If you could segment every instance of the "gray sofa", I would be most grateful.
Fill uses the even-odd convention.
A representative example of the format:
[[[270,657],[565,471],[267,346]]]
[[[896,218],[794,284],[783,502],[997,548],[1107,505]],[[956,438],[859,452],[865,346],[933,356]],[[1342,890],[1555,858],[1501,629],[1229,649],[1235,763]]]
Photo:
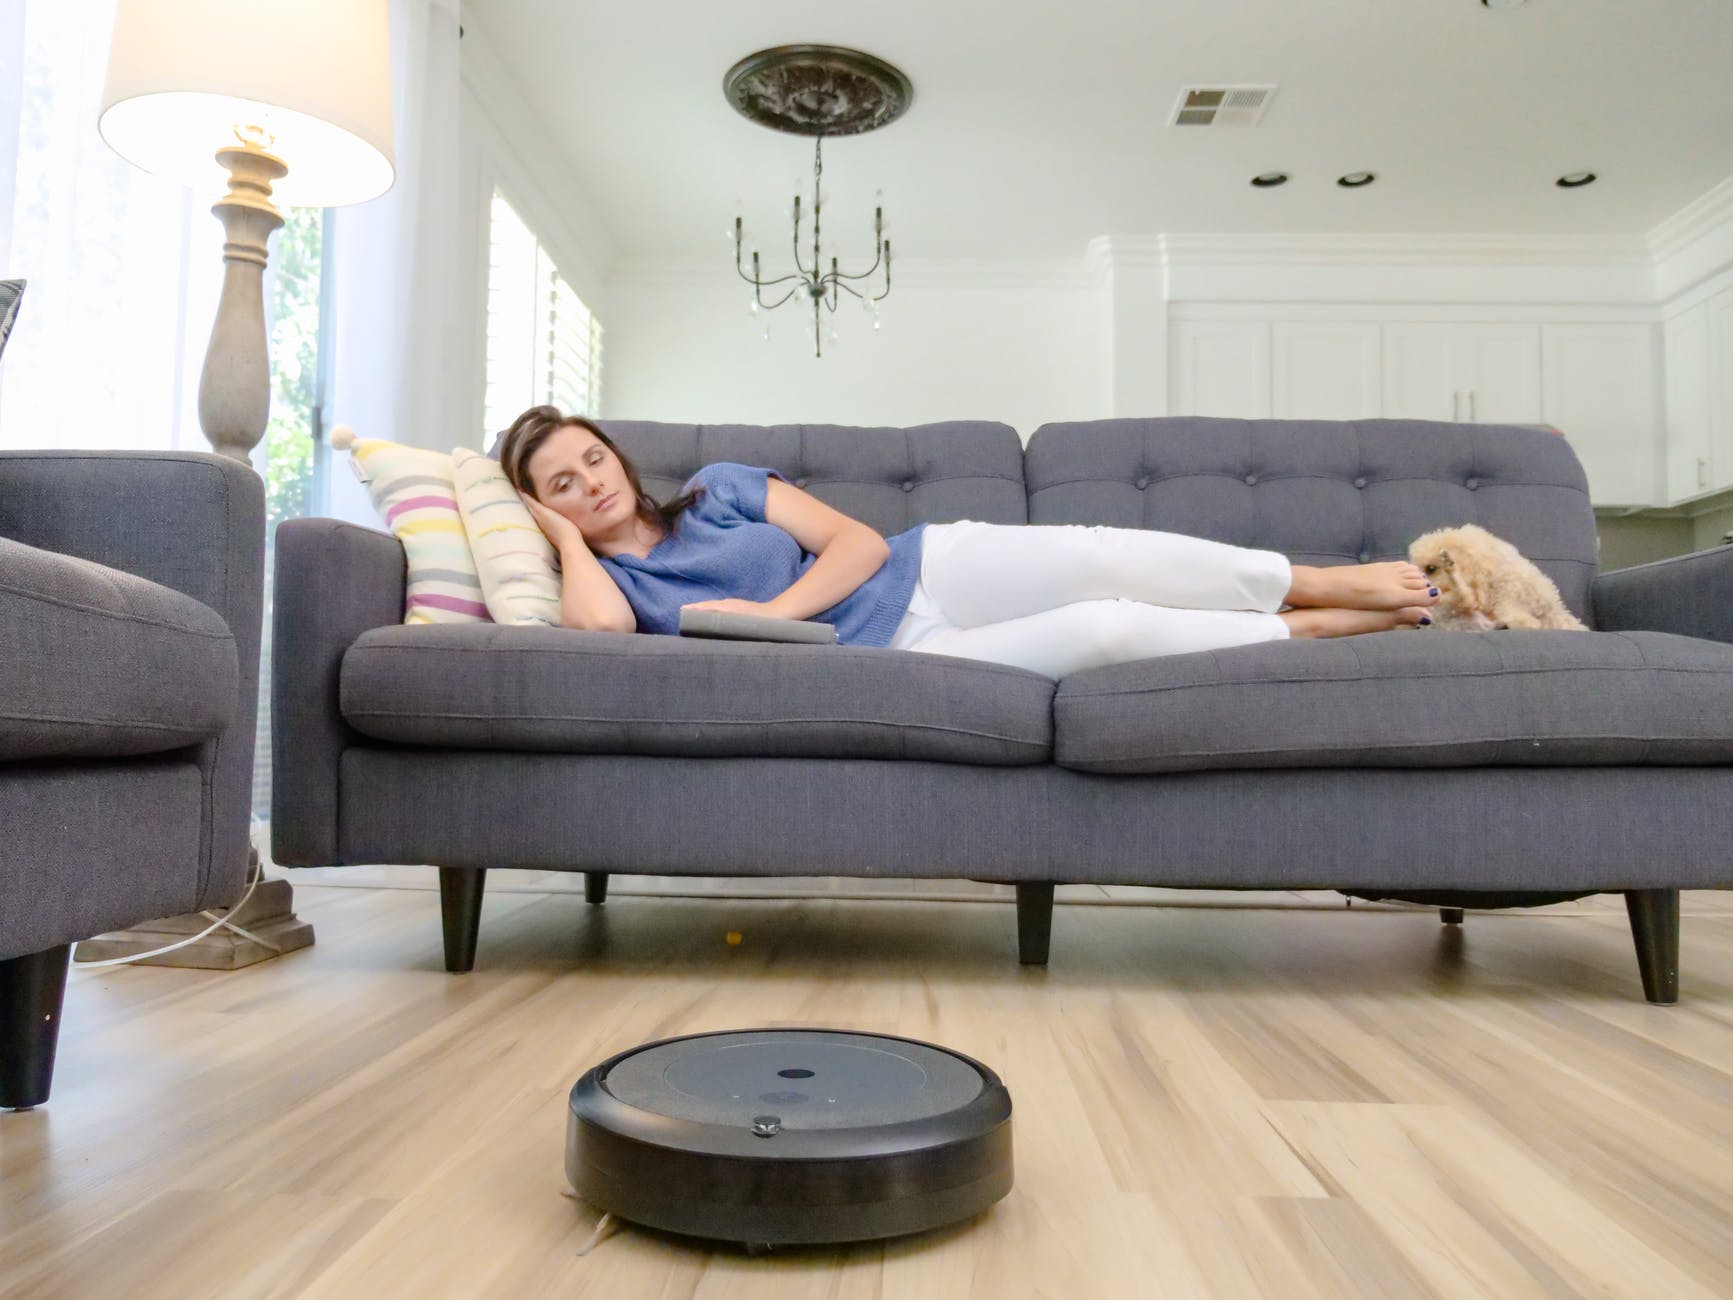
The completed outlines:
[[[1403,557],[1413,536],[1438,526],[1477,521],[1533,556],[1595,632],[1384,633],[1332,641],[1287,641],[1124,664],[1055,681],[1020,670],[892,650],[717,642],[491,625],[403,627],[404,552],[388,534],[329,520],[292,521],[278,533],[273,850],[279,864],[422,863],[439,867],[449,970],[473,966],[485,870],[500,866],[584,871],[596,902],[610,873],[955,877],[1015,882],[1022,960],[1045,962],[1055,882],[1254,889],[1326,888],[1460,906],[1526,903],[1612,890],[1626,895],[1648,998],[1675,999],[1679,887],[1733,885],[1733,548],[1597,577],[1595,524],[1581,467],[1563,438],[1531,428],[1404,421],[1308,422],[1174,418],[1046,425],[1023,448],[1011,428],[978,422],[886,429],[605,424],[662,496],[713,460],[763,464],[888,535],[921,520],[1163,527],[1327,564]]]
[[[247,859],[263,570],[263,487],[252,469],[208,453],[0,452],[0,1107],[28,1109],[48,1098],[71,942],[150,919],[233,902],[241,891]]]

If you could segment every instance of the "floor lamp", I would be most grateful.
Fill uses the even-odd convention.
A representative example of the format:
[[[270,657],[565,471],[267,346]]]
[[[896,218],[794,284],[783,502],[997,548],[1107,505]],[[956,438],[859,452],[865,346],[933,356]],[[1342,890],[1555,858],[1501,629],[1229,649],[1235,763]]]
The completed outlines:
[[[364,202],[387,191],[394,177],[387,0],[118,0],[98,129],[113,151],[145,170],[220,196],[212,210],[223,224],[225,274],[198,390],[199,425],[216,452],[245,462],[265,431],[271,395],[262,292],[268,238],[284,221],[275,205],[324,207]],[[261,881],[241,915],[200,942],[153,960],[157,964],[226,968],[242,966],[312,942],[312,928],[294,917],[288,880]],[[154,950],[210,924],[204,916],[175,917],[79,944],[80,959],[98,960]]]

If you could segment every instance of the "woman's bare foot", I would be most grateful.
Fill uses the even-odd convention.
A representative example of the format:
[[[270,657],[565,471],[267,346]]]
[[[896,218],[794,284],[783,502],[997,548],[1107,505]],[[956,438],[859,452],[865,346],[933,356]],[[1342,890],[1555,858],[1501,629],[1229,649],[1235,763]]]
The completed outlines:
[[[1428,624],[1432,621],[1425,607],[1409,606],[1394,610],[1370,610],[1335,608],[1291,609],[1278,615],[1287,624],[1292,638],[1319,638],[1340,637]]]
[[[1292,565],[1292,585],[1283,603],[1296,607],[1389,611],[1415,606],[1428,606],[1437,602],[1438,591],[1418,566],[1403,561],[1328,567]]]

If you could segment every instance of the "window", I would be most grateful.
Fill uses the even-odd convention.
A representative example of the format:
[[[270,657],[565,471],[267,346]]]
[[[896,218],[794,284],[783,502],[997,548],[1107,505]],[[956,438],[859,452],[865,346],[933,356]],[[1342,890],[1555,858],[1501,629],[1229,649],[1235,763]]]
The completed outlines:
[[[321,512],[315,473],[321,418],[322,269],[324,244],[324,211],[298,208],[285,211],[285,225],[272,237],[264,286],[271,379],[269,418],[262,442],[261,470],[266,488],[266,531],[265,578],[252,811],[262,821],[270,818],[272,770],[271,713],[270,709],[276,529],[283,520]]]
[[[22,6],[0,3],[0,200],[0,276],[29,280],[0,381],[0,444],[8,448],[209,449],[196,422],[196,390],[222,275],[222,229],[187,190],[126,163],[103,143],[96,130],[111,27],[102,7],[30,0]]]
[[[0,153],[0,277],[29,280],[0,385],[0,447],[210,451],[197,420],[197,393],[223,276],[223,227],[209,212],[211,199],[139,170],[113,153],[97,134],[96,121],[108,56],[112,6],[70,5],[61,0],[29,0],[22,6],[0,4],[0,141],[17,149]],[[286,518],[319,511],[316,446],[320,378],[322,213],[292,208],[271,243],[263,288],[271,370],[269,423],[252,459],[265,480],[267,517],[263,637],[253,801],[255,814],[269,816],[271,772],[269,685],[273,553],[276,526]]]
[[[549,253],[497,189],[491,204],[484,403],[487,445],[528,407],[549,402],[567,413],[594,416],[600,411],[602,327],[561,274]]]

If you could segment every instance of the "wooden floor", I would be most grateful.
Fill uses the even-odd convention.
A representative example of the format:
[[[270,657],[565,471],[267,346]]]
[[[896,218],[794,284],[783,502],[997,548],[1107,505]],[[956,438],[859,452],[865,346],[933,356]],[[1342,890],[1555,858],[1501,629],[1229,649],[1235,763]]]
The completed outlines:
[[[1644,1004],[1622,907],[1612,898],[1537,914],[1472,914],[1458,931],[1431,914],[1289,899],[1259,907],[1060,906],[1048,970],[1016,966],[1012,908],[1000,903],[615,898],[598,910],[569,893],[500,893],[488,901],[474,974],[443,973],[435,893],[301,883],[296,905],[319,928],[316,947],[236,974],[137,968],[73,973],[54,1097],[40,1112],[0,1115],[0,1294],[9,1297],[692,1297],[1251,1297],[1733,1296],[1733,894],[1687,895],[1680,1006]],[[597,1215],[562,1192],[566,1093],[583,1069],[650,1037],[724,1027],[816,1024],[934,1038],[998,1069],[1015,1097],[1016,1189],[979,1221],[899,1242],[756,1258],[625,1228],[580,1257]]]

